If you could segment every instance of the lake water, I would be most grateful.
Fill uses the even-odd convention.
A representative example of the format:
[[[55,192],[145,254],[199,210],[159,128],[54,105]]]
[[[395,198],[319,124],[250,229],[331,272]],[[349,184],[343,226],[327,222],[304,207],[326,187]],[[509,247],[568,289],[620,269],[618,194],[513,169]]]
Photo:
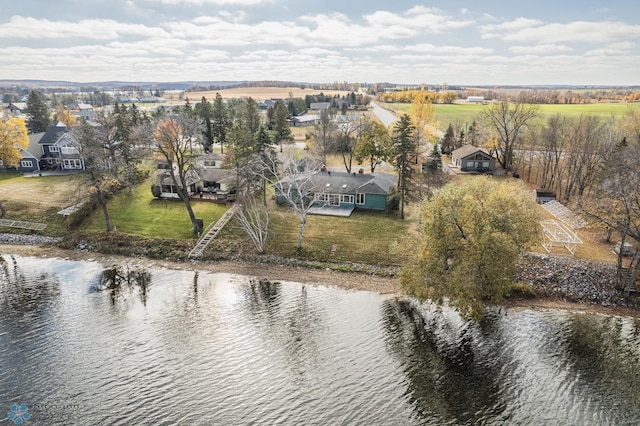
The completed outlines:
[[[477,326],[464,321],[452,311],[370,293],[294,283],[252,283],[247,276],[128,267],[104,272],[104,264],[3,255],[0,261],[0,417],[6,426],[14,424],[4,418],[12,403],[25,404],[31,416],[26,425],[292,424],[438,424],[546,424],[573,425],[640,424],[640,319],[550,311],[523,310],[491,315]]]

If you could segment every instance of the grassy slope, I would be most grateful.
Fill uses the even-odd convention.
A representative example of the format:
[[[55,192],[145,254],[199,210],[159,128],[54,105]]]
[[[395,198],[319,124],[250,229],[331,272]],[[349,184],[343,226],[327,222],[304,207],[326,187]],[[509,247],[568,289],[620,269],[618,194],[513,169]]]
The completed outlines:
[[[134,187],[131,191],[124,191],[109,201],[109,211],[112,223],[119,232],[149,237],[182,239],[183,238],[192,238],[191,225],[184,203],[177,200],[158,200],[153,197],[150,188],[152,184],[148,181]],[[192,207],[196,216],[203,219],[206,226],[211,222],[220,218],[226,209],[224,205],[194,201]],[[81,230],[101,231],[105,229],[105,221],[101,210],[95,210]]]

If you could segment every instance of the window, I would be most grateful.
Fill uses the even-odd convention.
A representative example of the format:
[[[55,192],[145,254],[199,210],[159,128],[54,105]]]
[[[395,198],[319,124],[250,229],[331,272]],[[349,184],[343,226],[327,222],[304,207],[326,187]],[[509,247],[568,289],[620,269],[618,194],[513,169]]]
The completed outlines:
[[[349,203],[353,204],[354,200],[354,196],[352,195],[341,195],[340,201],[342,202],[340,203]]]
[[[24,168],[31,168],[33,167],[33,163],[32,160],[21,160],[20,162],[20,166]]]
[[[205,160],[204,162],[204,166],[207,167],[215,167],[216,165],[216,161],[214,160]]]
[[[357,193],[359,194],[356,194],[356,204],[365,204],[365,194],[361,193]]]
[[[70,146],[62,146],[64,147],[60,147],[60,152],[64,155],[68,155],[79,154],[79,152],[77,148]]]
[[[49,147],[49,151],[52,152],[58,152],[60,151],[58,146],[52,146],[54,145],[50,146]]]
[[[64,159],[63,162],[63,168],[66,169],[81,169],[82,165],[81,160],[77,159]]]

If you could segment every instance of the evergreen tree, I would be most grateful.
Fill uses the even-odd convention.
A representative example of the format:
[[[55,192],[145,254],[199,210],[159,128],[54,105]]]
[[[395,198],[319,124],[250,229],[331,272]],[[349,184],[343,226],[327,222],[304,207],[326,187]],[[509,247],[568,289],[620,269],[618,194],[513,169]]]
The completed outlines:
[[[277,102],[275,108],[273,119],[273,127],[275,138],[276,143],[280,143],[280,152],[283,152],[282,142],[292,140],[292,133],[288,123],[288,110],[282,102]]]
[[[465,134],[463,129],[460,130],[460,131],[456,145],[457,149],[465,144]]]
[[[404,114],[394,126],[392,137],[393,163],[396,168],[399,177],[398,184],[398,191],[400,198],[400,218],[404,220],[404,203],[407,190],[407,184],[413,173],[413,169],[411,165],[412,156],[414,155],[417,147],[416,142],[413,136],[414,131],[414,127],[411,123],[411,119],[408,114]]]
[[[477,146],[478,141],[477,140],[478,136],[478,132],[476,120],[474,119],[471,125],[468,130],[468,134],[467,138],[470,144],[474,146]]]
[[[27,108],[26,112],[27,116],[27,126],[29,133],[34,133],[45,132],[51,124],[51,113],[42,96],[33,89],[29,94],[27,101]]]
[[[442,152],[446,154],[450,154],[455,148],[454,143],[455,145],[455,139],[453,126],[450,123],[445,133],[441,144]]]
[[[227,142],[227,134],[230,128],[231,123],[227,106],[222,97],[219,93],[216,93],[215,101],[213,102],[212,113],[212,133],[213,141],[220,144],[221,148],[221,153],[224,153],[224,146]]]
[[[205,152],[211,152],[214,140],[213,133],[213,124],[212,120],[213,116],[213,108],[211,103],[203,96],[200,103],[196,104],[195,108],[195,112],[202,120],[204,124],[203,139],[203,145]]]
[[[442,170],[442,158],[440,150],[437,143],[435,143],[430,153],[429,158],[428,169],[432,171],[438,171]]]

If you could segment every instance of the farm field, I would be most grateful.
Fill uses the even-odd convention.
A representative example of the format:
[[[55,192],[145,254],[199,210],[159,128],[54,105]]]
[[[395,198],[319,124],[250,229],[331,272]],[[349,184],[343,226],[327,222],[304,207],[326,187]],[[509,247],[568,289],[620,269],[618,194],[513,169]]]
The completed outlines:
[[[631,108],[640,108],[639,104],[619,103],[593,103],[589,104],[572,104],[550,105],[539,105],[542,120],[555,114],[561,114],[566,116],[575,117],[585,114],[622,116]],[[446,129],[450,123],[470,126],[474,119],[478,119],[481,112],[486,105],[474,104],[435,104],[436,117],[440,124],[440,130]],[[389,104],[384,104],[386,107],[401,113],[408,111],[410,104],[391,103]]]
[[[291,87],[286,87],[282,88],[276,87],[251,87],[247,88],[235,88],[209,91],[187,92],[183,94],[183,98],[187,97],[194,102],[200,100],[203,96],[210,100],[215,99],[216,93],[219,93],[225,99],[251,97],[258,101],[262,101],[273,98],[288,98],[291,94],[296,98],[303,98],[307,95],[313,95],[321,93],[332,96],[337,95],[342,96],[350,93],[349,91],[329,90],[317,90],[309,88]],[[175,101],[179,100],[179,94],[168,94],[164,97],[168,100]]]

